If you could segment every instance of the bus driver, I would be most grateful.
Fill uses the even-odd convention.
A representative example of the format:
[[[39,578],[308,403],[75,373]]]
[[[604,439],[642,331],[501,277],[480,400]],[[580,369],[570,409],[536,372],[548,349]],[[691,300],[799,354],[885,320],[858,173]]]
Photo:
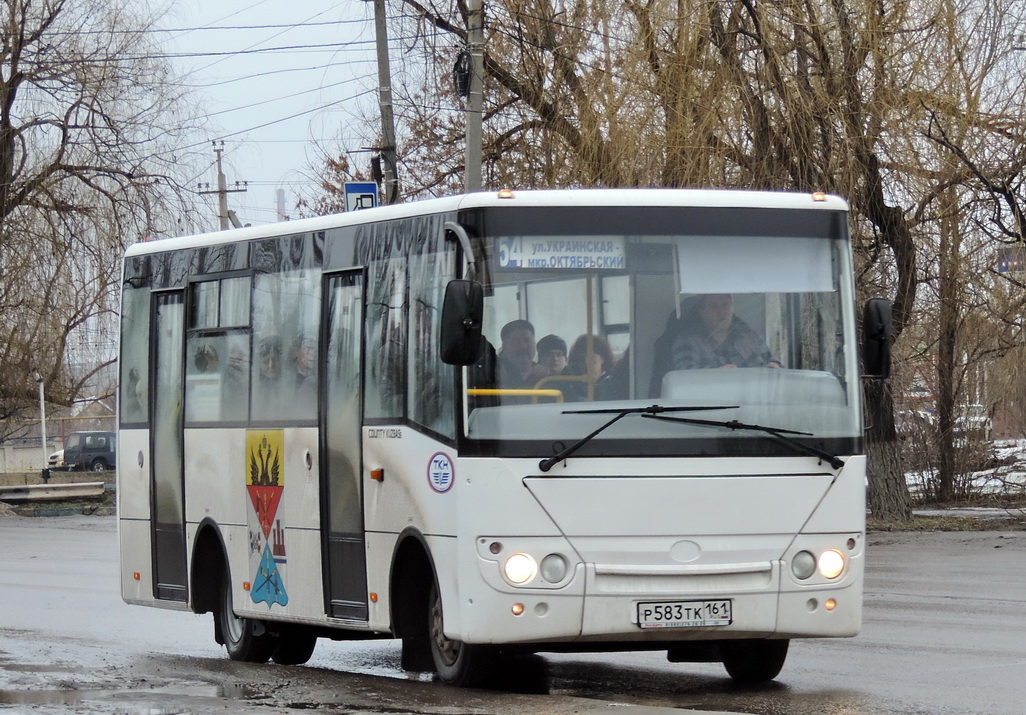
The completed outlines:
[[[695,305],[678,319],[671,315],[666,330],[656,343],[656,363],[653,370],[651,396],[659,396],[664,375],[669,371],[701,368],[780,367],[781,363],[772,353],[761,336],[733,312],[733,303],[731,294],[704,294]]]

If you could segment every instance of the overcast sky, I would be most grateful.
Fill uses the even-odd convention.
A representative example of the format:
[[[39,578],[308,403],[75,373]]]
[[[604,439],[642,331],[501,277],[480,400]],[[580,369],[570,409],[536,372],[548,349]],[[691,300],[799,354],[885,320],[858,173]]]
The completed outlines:
[[[199,94],[213,132],[196,137],[196,142],[224,140],[224,169],[230,188],[236,181],[249,183],[246,193],[230,193],[228,201],[243,223],[262,224],[277,220],[275,190],[285,188],[287,212],[292,213],[297,195],[310,195],[314,190],[312,167],[318,164],[319,151],[335,149],[343,144],[353,148],[375,141],[355,120],[361,108],[376,106],[376,76],[372,3],[355,0],[179,0],[161,23],[163,29],[183,31],[167,33],[164,48],[167,52],[196,54],[172,60]],[[211,147],[209,168],[192,182],[216,185],[215,156]],[[209,206],[210,228],[216,230],[216,195],[203,197]],[[268,48],[290,48],[273,51],[260,51]]]

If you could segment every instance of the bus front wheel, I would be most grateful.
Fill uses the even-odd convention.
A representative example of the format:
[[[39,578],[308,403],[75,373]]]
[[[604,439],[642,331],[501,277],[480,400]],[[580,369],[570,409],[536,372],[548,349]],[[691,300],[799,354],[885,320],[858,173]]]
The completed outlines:
[[[234,612],[230,578],[226,573],[221,592],[220,609],[214,613],[220,639],[225,646],[230,659],[243,662],[264,663],[270,658],[276,646],[275,637],[263,630],[262,625],[252,619],[238,617]]]
[[[482,684],[489,670],[488,664],[492,655],[492,648],[486,645],[467,644],[457,640],[447,638],[444,634],[442,604],[437,585],[432,585],[429,602],[429,640],[432,659],[439,678],[444,683],[460,687],[472,687]]]
[[[780,673],[788,652],[789,640],[747,640],[723,641],[720,646],[722,662],[727,672],[734,681],[741,683],[759,683],[772,680]]]

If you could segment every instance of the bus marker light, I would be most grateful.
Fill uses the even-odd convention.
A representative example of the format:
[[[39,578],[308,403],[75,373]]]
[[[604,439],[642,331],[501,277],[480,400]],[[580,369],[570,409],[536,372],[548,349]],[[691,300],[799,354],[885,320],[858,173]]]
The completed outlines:
[[[525,609],[524,605],[520,603],[514,603],[511,609],[513,616],[519,616],[523,614]]]
[[[498,198],[503,199],[510,199],[514,198],[514,192],[510,189],[502,189],[498,191]]]
[[[812,194],[812,198],[814,201],[821,202],[826,200],[826,194],[823,192],[815,192]]]
[[[500,553],[502,549],[502,546],[500,542],[492,542],[489,546],[489,551],[491,554],[496,555]]]
[[[828,598],[824,605],[825,609],[829,612],[833,611],[836,607],[836,601],[832,598]]]
[[[250,591],[251,587],[251,583],[247,581],[243,581],[243,589],[246,591]]]
[[[133,579],[137,581],[139,581],[141,578],[140,572],[134,572],[133,575]]]
[[[369,594],[369,598],[372,603],[377,603],[378,601],[378,595],[376,592],[372,592]]]
[[[384,469],[382,468],[371,469],[370,475],[371,479],[376,481],[383,482],[384,478]]]

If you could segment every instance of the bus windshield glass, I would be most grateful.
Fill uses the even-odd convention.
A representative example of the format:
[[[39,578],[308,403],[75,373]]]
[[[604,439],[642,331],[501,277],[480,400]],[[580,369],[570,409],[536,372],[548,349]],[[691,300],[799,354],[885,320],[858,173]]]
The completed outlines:
[[[484,352],[480,361],[464,371],[464,443],[481,454],[548,456],[601,427],[616,409],[706,407],[715,409],[679,415],[700,420],[753,424],[785,431],[788,437],[837,454],[855,451],[861,426],[854,317],[846,306],[852,305],[850,254],[843,211],[696,207],[532,208],[530,212],[496,208],[475,210],[460,219],[478,237],[477,278],[485,286]],[[605,429],[580,450],[580,455],[758,455],[795,453],[786,442],[769,438],[765,432],[684,421],[646,419],[634,412]]]

